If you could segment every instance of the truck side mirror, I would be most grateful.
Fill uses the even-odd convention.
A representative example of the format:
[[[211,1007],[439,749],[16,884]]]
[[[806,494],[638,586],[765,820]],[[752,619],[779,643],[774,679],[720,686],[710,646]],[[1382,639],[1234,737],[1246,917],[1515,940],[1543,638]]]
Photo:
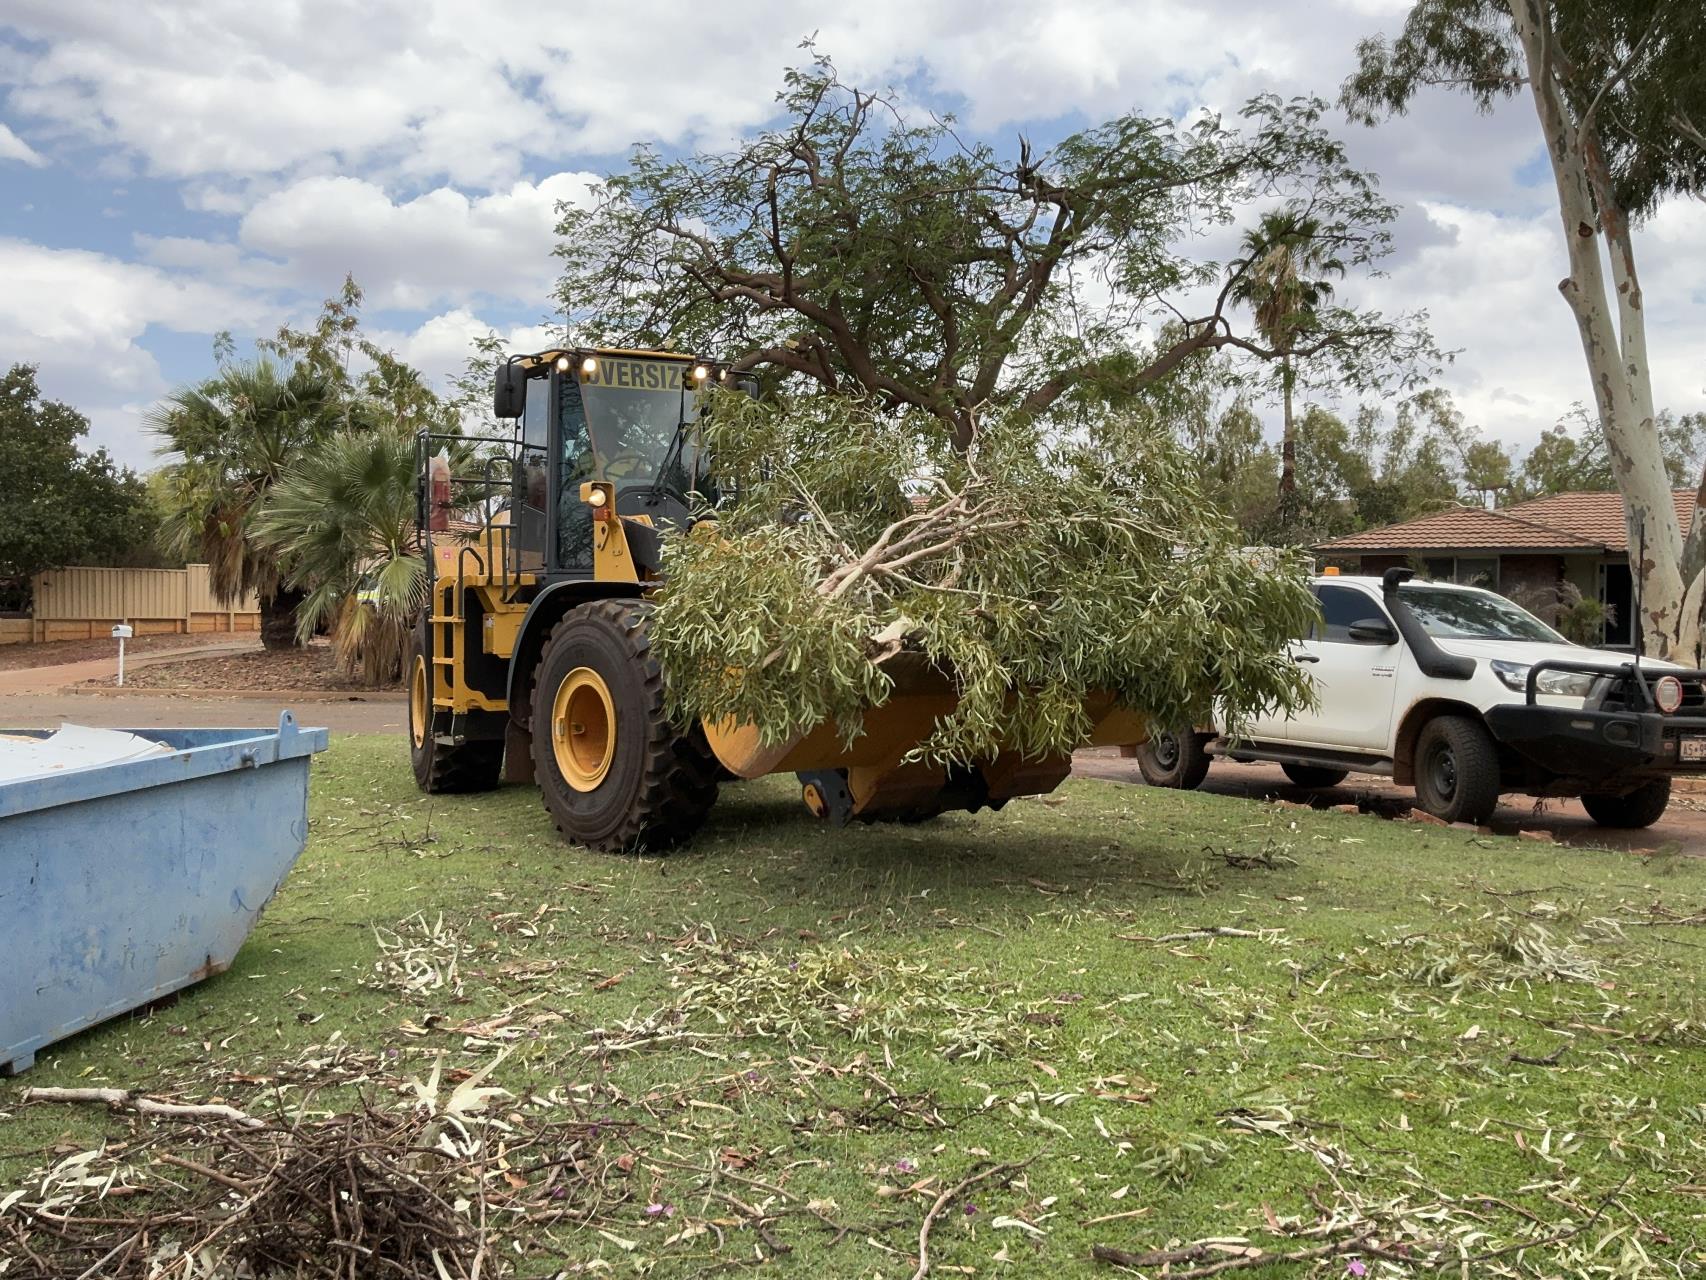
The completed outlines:
[[[493,398],[493,415],[500,420],[510,420],[522,418],[524,411],[526,383],[525,371],[514,361],[509,361],[498,367],[495,376]]]
[[[1348,637],[1352,642],[1384,646],[1395,644],[1399,638],[1397,631],[1383,619],[1370,617],[1354,623],[1348,628]]]

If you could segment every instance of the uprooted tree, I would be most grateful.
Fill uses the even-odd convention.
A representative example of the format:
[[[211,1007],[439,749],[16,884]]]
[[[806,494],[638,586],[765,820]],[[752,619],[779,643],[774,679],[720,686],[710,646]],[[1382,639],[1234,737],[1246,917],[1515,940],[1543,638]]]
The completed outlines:
[[[953,674],[960,702],[921,748],[932,758],[959,762],[988,758],[1007,745],[1034,757],[1067,753],[1085,740],[1085,700],[1103,692],[1168,724],[1201,723],[1218,697],[1236,719],[1260,707],[1302,705],[1308,690],[1283,648],[1315,612],[1300,557],[1241,549],[1234,525],[1205,502],[1193,477],[1197,463],[1139,415],[1106,414],[1078,438],[1050,440],[1034,419],[1018,411],[974,422],[965,449],[955,449],[920,408],[892,415],[865,399],[812,395],[784,407],[725,397],[708,431],[720,482],[740,493],[716,525],[666,544],[666,581],[658,596],[653,633],[680,718],[753,723],[773,742],[833,720],[851,738],[864,708],[884,701],[891,685],[884,663],[908,651]]]
[[[1085,695],[1101,689],[1172,724],[1204,720],[1216,694],[1238,715],[1308,696],[1282,648],[1313,608],[1297,561],[1242,554],[1233,528],[1203,498],[1188,460],[1159,428],[1169,380],[1199,361],[1234,359],[1252,382],[1323,378],[1358,390],[1412,381],[1432,368],[1435,353],[1418,316],[1388,318],[1321,291],[1265,332],[1248,316],[1246,280],[1273,246],[1238,242],[1237,227],[1280,205],[1312,241],[1291,251],[1365,272],[1387,251],[1392,208],[1321,127],[1322,102],[1254,98],[1236,123],[1125,115],[1037,153],[1021,140],[1014,155],[962,139],[950,119],[910,119],[891,98],[846,86],[822,58],[788,75],[775,126],[726,152],[669,159],[642,147],[591,207],[563,209],[559,299],[572,326],[595,343],[711,353],[761,377],[763,404],[724,406],[711,432],[718,484],[740,492],[712,537],[674,541],[655,619],[656,646],[683,717],[752,722],[773,742],[829,718],[847,731],[891,686],[883,665],[908,650],[953,673],[961,701],[923,750],[965,762],[1009,743],[1034,756],[1067,750],[1083,739]]]
[[[1702,656],[1702,609],[1706,587],[1706,477],[1702,477],[1691,530],[1676,517],[1655,408],[1647,341],[1645,295],[1636,264],[1632,226],[1670,196],[1706,191],[1706,29],[1698,4],[1672,0],[1418,0],[1395,41],[1371,39],[1361,45],[1359,70],[1344,86],[1343,99],[1353,114],[1371,122],[1380,114],[1404,111],[1422,86],[1445,85],[1468,93],[1484,111],[1505,98],[1525,93],[1536,111],[1555,183],[1569,268],[1558,287],[1576,322],[1613,474],[1623,495],[1642,602],[1641,632],[1645,649],[1656,656],[1699,662]]]
[[[1433,351],[1416,317],[1390,318],[1326,298],[1288,318],[1277,344],[1234,301],[1267,255],[1261,244],[1228,265],[1209,250],[1237,255],[1235,227],[1280,204],[1311,242],[1290,251],[1353,271],[1367,269],[1387,251],[1393,208],[1320,125],[1324,102],[1255,97],[1232,126],[1209,114],[1192,123],[1129,114],[1072,136],[1042,154],[1021,140],[1012,156],[960,138],[951,119],[911,120],[891,98],[846,86],[822,58],[788,75],[776,126],[726,152],[668,159],[642,146],[591,207],[562,209],[560,304],[589,340],[645,347],[667,342],[763,372],[772,386],[792,375],[830,392],[863,394],[885,408],[930,414],[960,450],[969,445],[978,416],[1009,408],[1070,421],[1089,405],[1127,402],[1197,355],[1233,351],[1277,382],[1283,358],[1288,382],[1316,375],[1359,390],[1427,368]]]

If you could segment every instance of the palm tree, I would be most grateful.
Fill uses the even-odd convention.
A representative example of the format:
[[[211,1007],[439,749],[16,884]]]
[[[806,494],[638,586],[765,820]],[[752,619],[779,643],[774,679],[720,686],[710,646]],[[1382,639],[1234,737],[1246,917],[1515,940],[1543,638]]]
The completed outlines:
[[[255,592],[259,603],[262,642],[267,649],[291,648],[300,643],[296,612],[304,593],[287,585],[277,552],[256,544],[252,528],[256,514],[287,466],[334,430],[345,413],[336,386],[326,373],[301,362],[283,366],[265,358],[224,365],[213,378],[175,391],[147,414],[146,423],[161,438],[160,453],[178,457],[164,469],[162,542],[174,553],[208,563],[211,588],[223,604]]]
[[[1242,258],[1231,264],[1237,274],[1231,298],[1250,306],[1258,332],[1280,356],[1283,397],[1283,431],[1279,485],[1283,503],[1296,489],[1293,398],[1295,375],[1293,355],[1299,337],[1315,328],[1316,312],[1332,296],[1332,286],[1323,276],[1345,274],[1345,264],[1333,254],[1319,221],[1296,209],[1279,209],[1263,215],[1257,227],[1244,233]]]
[[[333,435],[293,463],[273,487],[251,525],[257,544],[290,565],[285,584],[305,594],[297,615],[297,634],[306,639],[325,621],[332,621],[335,655],[349,670],[360,668],[368,684],[377,685],[397,679],[425,594],[425,566],[416,525],[416,459],[414,434],[403,424],[358,424]]]

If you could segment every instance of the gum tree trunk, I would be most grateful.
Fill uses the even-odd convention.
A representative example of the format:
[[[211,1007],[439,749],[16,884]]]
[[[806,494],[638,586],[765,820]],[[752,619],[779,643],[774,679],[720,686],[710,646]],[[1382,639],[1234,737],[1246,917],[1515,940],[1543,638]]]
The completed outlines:
[[[1627,515],[1631,567],[1639,589],[1641,642],[1647,655],[1699,664],[1702,548],[1706,520],[1696,520],[1693,534],[1686,539],[1677,517],[1656,426],[1641,293],[1626,216],[1616,204],[1590,120],[1576,121],[1553,75],[1552,33],[1542,0],[1519,0],[1510,10],[1528,65],[1528,81],[1554,174],[1571,272],[1558,286],[1574,317],[1592,382],[1598,416]],[[1616,295],[1615,312],[1607,289],[1602,241],[1611,261]],[[1695,509],[1706,500],[1705,476]]]

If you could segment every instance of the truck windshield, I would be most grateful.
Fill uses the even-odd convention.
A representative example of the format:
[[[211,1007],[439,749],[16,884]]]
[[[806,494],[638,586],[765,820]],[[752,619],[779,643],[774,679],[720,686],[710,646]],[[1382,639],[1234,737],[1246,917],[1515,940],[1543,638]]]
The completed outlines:
[[[679,444],[674,444],[681,422],[697,423],[703,394],[691,385],[691,363],[678,360],[653,360],[600,356],[593,372],[581,371],[579,387],[593,458],[581,460],[588,479],[594,473],[624,489],[656,482],[684,497],[693,490],[700,473],[700,444],[697,430],[690,424]]]
[[[1508,600],[1490,593],[1438,587],[1407,585],[1401,589],[1401,597],[1431,636],[1437,639],[1476,639],[1502,641],[1532,641],[1568,643],[1565,638],[1534,616]]]

